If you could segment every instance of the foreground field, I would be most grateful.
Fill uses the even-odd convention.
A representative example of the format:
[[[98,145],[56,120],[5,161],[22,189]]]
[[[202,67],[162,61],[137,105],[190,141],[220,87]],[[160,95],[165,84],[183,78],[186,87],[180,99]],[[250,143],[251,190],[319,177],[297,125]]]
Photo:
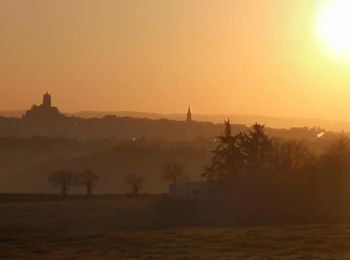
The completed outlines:
[[[76,232],[67,230],[58,232],[41,230],[33,231],[24,231],[2,232],[0,236],[1,245],[0,252],[0,258],[43,259],[283,259],[350,259],[349,228],[324,226],[320,227],[297,227],[262,227],[228,228],[191,228],[172,230],[134,231],[130,232],[123,231],[95,232]]]
[[[13,258],[24,259],[109,259],[350,259],[350,226],[339,225],[273,226],[217,227],[162,227],[153,222],[152,214],[158,214],[158,210],[151,213],[148,209],[153,208],[154,200],[124,200],[103,199],[90,201],[86,200],[19,202],[0,202],[0,259],[9,259]]]

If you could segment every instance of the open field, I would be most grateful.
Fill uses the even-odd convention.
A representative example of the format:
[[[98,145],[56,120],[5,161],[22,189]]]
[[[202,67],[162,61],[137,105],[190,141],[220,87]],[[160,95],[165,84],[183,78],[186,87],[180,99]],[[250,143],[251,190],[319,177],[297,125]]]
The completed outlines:
[[[342,225],[318,225],[254,226],[209,227],[199,226],[170,227],[161,225],[155,215],[159,213],[154,206],[156,199],[122,199],[106,198],[90,200],[78,199],[62,201],[58,200],[36,201],[10,201],[6,200],[0,203],[0,259],[115,259],[320,259],[350,259],[350,226]]]

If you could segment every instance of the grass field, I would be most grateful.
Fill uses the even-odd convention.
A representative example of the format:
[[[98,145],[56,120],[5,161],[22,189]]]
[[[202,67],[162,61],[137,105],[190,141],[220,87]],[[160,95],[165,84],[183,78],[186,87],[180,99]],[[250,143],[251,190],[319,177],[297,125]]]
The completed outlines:
[[[273,226],[206,227],[159,227],[152,216],[159,212],[150,210],[153,206],[154,199],[137,200],[129,199],[115,199],[81,200],[61,201],[8,201],[0,203],[0,259],[134,259],[350,259],[350,226],[339,225]]]

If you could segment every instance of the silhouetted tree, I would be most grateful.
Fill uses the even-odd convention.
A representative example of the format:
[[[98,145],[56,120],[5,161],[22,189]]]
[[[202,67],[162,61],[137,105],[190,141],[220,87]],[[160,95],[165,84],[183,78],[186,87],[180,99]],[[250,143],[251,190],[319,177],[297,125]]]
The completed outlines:
[[[336,174],[347,173],[350,169],[350,142],[349,138],[342,136],[328,145],[324,150],[323,154],[320,157],[320,163],[321,171],[327,173],[338,173]]]
[[[313,167],[316,167],[315,162],[316,164],[316,157],[303,142],[294,140],[288,140],[284,141],[278,140],[274,140],[272,146],[272,159],[271,163],[273,168],[273,171],[277,173],[291,173],[301,171],[309,170]]]
[[[137,176],[133,174],[128,174],[130,175],[125,176],[124,180],[123,178],[124,183],[130,186],[132,194],[137,195],[142,187],[144,182],[144,178],[140,176]]]
[[[242,151],[242,144],[244,141],[244,135],[240,134],[233,136],[231,132],[231,127],[230,122],[228,119],[225,123],[225,128],[223,134],[217,137],[216,140],[218,144],[215,150],[212,151],[213,155],[210,165],[205,167],[205,173],[202,175],[209,180],[222,180],[228,177],[236,174],[240,172],[244,166],[245,160],[245,156]]]
[[[243,152],[246,156],[246,160],[247,166],[249,170],[256,173],[259,172],[265,172],[270,169],[270,165],[272,157],[272,140],[265,134],[264,130],[264,126],[257,123],[253,124],[250,131],[246,134],[244,134],[245,138],[242,147]]]
[[[344,209],[349,208],[350,184],[350,139],[344,136],[342,136],[325,147],[323,154],[320,156],[319,161],[321,176],[318,177],[321,179],[321,187],[322,195],[326,196],[327,200],[332,197],[332,204],[338,205]]]
[[[184,179],[185,178],[184,174],[184,170],[182,166],[175,162],[167,162],[163,167],[163,179],[172,183],[176,183],[179,181]]]
[[[78,185],[82,185],[86,187],[87,196],[91,196],[92,195],[92,191],[95,185],[99,178],[97,174],[90,169],[85,169],[85,170],[79,173],[75,176],[77,186]]]
[[[51,184],[57,187],[59,187],[60,191],[63,196],[66,196],[70,186],[72,185],[74,180],[73,173],[72,171],[68,171],[60,170],[55,172],[54,171],[51,175],[50,174],[48,179]]]

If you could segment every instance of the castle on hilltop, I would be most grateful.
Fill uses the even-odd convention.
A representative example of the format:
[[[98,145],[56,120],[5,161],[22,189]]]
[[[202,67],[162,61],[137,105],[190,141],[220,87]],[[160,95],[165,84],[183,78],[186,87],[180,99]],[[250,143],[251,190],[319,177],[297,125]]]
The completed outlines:
[[[43,96],[42,104],[40,105],[33,105],[30,109],[26,111],[23,117],[23,119],[37,120],[41,120],[56,119],[62,116],[57,107],[52,106],[52,103],[51,96],[47,91]]]

